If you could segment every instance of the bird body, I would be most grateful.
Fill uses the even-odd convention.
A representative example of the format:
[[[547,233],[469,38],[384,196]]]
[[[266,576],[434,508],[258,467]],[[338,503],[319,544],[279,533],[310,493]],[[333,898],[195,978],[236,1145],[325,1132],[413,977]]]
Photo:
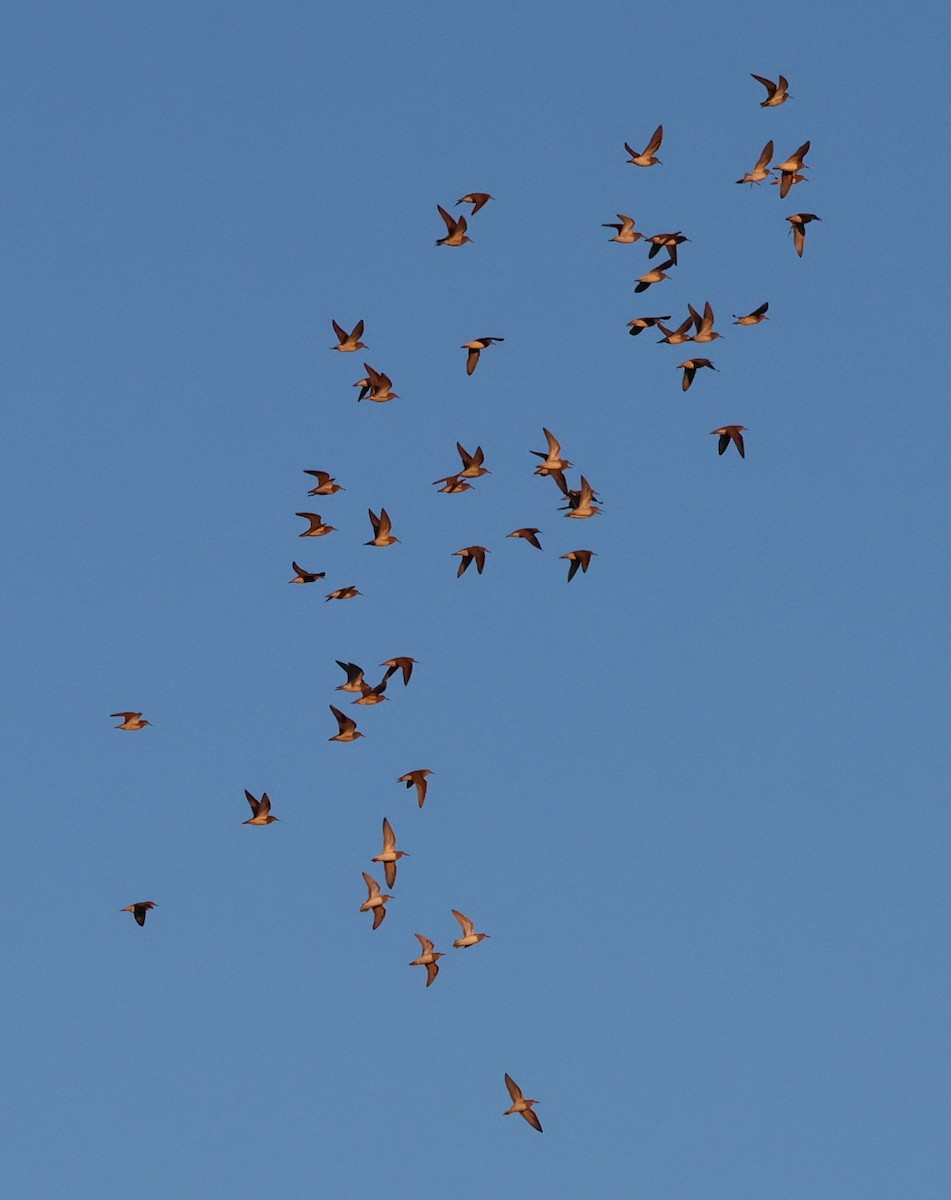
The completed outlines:
[[[366,348],[364,343],[358,339],[362,337],[364,330],[364,321],[361,319],[354,328],[352,332],[348,334],[334,319],[332,322],[339,344],[331,348],[342,352],[352,352],[362,348]]]
[[[475,215],[488,201],[494,199],[489,193],[472,192],[457,200],[456,205],[467,203],[473,205],[470,215]]]
[[[406,852],[397,850],[395,834],[388,820],[384,817],[383,824],[383,847],[380,854],[374,857],[371,861],[380,863],[384,866],[386,885],[390,887],[395,885],[398,859],[407,856]]]
[[[419,956],[408,965],[413,966],[425,966],[427,970],[427,978],[426,987],[430,986],[438,974],[438,959],[442,957],[443,953],[434,951],[434,943],[423,935],[417,933],[413,935],[420,941],[421,952]]]
[[[400,540],[391,534],[391,520],[385,508],[381,508],[379,516],[375,514],[373,510],[369,509],[369,516],[374,536],[366,545],[377,547],[388,547]]]
[[[711,360],[699,357],[690,359],[679,365],[678,369],[683,369],[684,373],[682,380],[682,389],[685,393],[690,387],[698,369],[705,368],[717,370]]]
[[[526,541],[537,549],[541,550],[542,548],[537,536],[541,532],[540,529],[533,527],[524,527],[513,531],[506,537],[522,539]]]
[[[760,102],[760,107],[772,107],[779,106],[791,97],[788,92],[788,82],[781,74],[776,83],[764,77],[751,73],[751,77],[761,83],[767,90],[767,98]]]
[[[615,236],[608,240],[622,244],[634,244],[644,236],[640,233],[635,231],[634,227],[636,223],[633,218],[625,214],[617,213],[620,224],[614,223],[602,223],[602,227],[615,229],[617,231]]]
[[[768,167],[773,155],[774,149],[773,141],[771,140],[766,143],[753,169],[735,183],[740,184],[747,183],[751,185],[758,184],[770,176]]]
[[[477,944],[489,936],[484,933],[477,933],[471,920],[459,911],[453,909],[451,912],[460,925],[463,936],[452,943],[454,948],[467,948]]]
[[[468,546],[452,554],[462,557],[457,572],[457,578],[462,575],[474,560],[476,564],[477,571],[481,576],[485,563],[485,557],[488,551],[484,546]]]
[[[292,564],[292,568],[295,572],[295,578],[288,582],[292,584],[309,584],[325,577],[325,572],[308,572],[295,561]]]
[[[271,803],[267,793],[263,793],[261,799],[257,800],[252,794],[245,789],[245,794],[252,811],[252,818],[242,823],[250,825],[267,825],[280,820],[270,814]]]
[[[307,512],[299,512],[294,514],[309,521],[309,528],[299,534],[298,537],[311,537],[324,536],[335,530],[335,527],[325,524],[319,514]]]
[[[723,456],[731,441],[734,443],[741,457],[745,459],[745,449],[742,434],[747,428],[739,425],[729,425],[711,431],[711,435],[718,435],[718,453]]]
[[[118,730],[129,731],[138,731],[152,723],[147,720],[143,719],[141,712],[122,711],[109,714],[113,718],[119,717],[123,718],[122,723],[114,728]]]
[[[475,339],[460,346],[468,351],[466,369],[467,374],[471,376],[475,371],[482,350],[497,342],[502,342],[506,339],[499,337],[491,337],[487,336]]]
[[[794,238],[794,244],[797,255],[802,257],[805,244],[806,232],[805,227],[810,221],[822,220],[817,215],[809,213],[797,213],[784,218],[790,223]]]
[[[129,912],[133,914],[136,922],[140,927],[144,927],[147,914],[150,910],[157,906],[156,902],[149,901],[137,902],[119,910],[122,912]]]
[[[466,218],[462,216],[455,218],[439,205],[436,206],[447,228],[447,235],[435,242],[436,246],[444,246],[457,247],[473,240],[466,236],[467,225]]]
[[[329,473],[321,470],[317,470],[305,469],[304,473],[310,475],[316,479],[317,485],[307,493],[309,496],[328,495],[344,490]]]
[[[569,560],[569,567],[567,581],[571,582],[580,567],[582,573],[586,573],[590,564],[590,560],[594,555],[593,551],[585,549],[573,550],[559,557],[563,559]]]
[[[644,150],[640,152],[633,150],[631,146],[625,142],[625,149],[631,157],[627,161],[633,165],[641,167],[649,167],[655,165],[660,165],[661,161],[656,156],[656,150],[660,147],[663,137],[663,125],[658,126]]]
[[[502,1115],[510,1115],[518,1112],[538,1133],[543,1131],[538,1117],[532,1110],[532,1106],[540,1102],[535,1099],[525,1098],[520,1088],[506,1072],[504,1079],[513,1105]]]
[[[360,907],[360,912],[373,911],[373,930],[376,930],[386,917],[386,903],[394,897],[381,893],[381,888],[377,881],[366,872],[362,873],[368,889],[368,898]]]
[[[741,316],[734,315],[734,324],[745,326],[755,325],[764,320],[768,319],[765,314],[769,306],[767,301],[747,315]]]
[[[415,787],[417,792],[418,806],[421,810],[425,802],[428,786],[427,777],[435,772],[428,769],[418,769],[406,773],[398,778],[397,782],[405,783],[407,789]]]
[[[330,708],[338,723],[338,733],[327,740],[332,741],[351,742],[364,735],[357,729],[356,722],[344,714],[334,706],[330,704]]]

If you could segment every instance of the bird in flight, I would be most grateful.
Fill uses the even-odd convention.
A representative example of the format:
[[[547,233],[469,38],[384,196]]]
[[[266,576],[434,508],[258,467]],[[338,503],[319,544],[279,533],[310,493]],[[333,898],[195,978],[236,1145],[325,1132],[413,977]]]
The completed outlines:
[[[404,686],[408,685],[416,660],[407,656],[397,656],[380,664],[388,668],[386,674],[387,680],[399,669],[402,673],[402,678]]]
[[[602,227],[611,228],[617,231],[615,236],[608,240],[622,244],[633,244],[644,236],[640,233],[635,231],[634,227],[636,223],[634,218],[624,214],[618,213],[619,223],[602,223]]]
[[[349,585],[344,587],[334,590],[325,597],[325,601],[338,600],[343,600],[357,597],[362,594],[354,585]]]
[[[354,704],[366,706],[375,705],[388,699],[384,694],[387,686],[388,676],[385,676],[380,683],[372,687],[365,681],[361,683],[361,694],[359,699],[353,701]]]
[[[261,799],[257,800],[252,794],[245,789],[245,794],[252,811],[252,818],[242,823],[253,825],[267,825],[280,820],[270,814],[271,803],[267,793],[263,793]]]
[[[377,929],[386,917],[386,903],[394,897],[381,893],[381,888],[377,881],[366,872],[362,873],[368,889],[368,898],[360,907],[360,912],[373,911],[373,930]]]
[[[366,377],[352,386],[362,388],[358,397],[358,402],[367,399],[376,403],[385,403],[400,396],[392,391],[392,380],[385,374],[377,371],[365,362],[364,366],[367,373]]]
[[[467,374],[471,376],[474,372],[478,363],[480,357],[481,351],[487,348],[492,344],[498,342],[503,342],[505,339],[501,337],[487,337],[489,336],[475,339],[460,346],[468,351],[466,367]]]
[[[660,161],[655,155],[661,144],[663,137],[663,126],[659,125],[644,150],[637,153],[629,144],[625,142],[625,149],[631,156],[628,162],[639,167],[649,167],[655,165],[660,165]]]
[[[703,314],[698,313],[688,302],[688,309],[697,331],[690,340],[701,343],[713,341],[723,335],[713,331],[715,316],[709,301],[704,304]]]
[[[121,909],[120,912],[131,912],[134,916],[135,920],[140,927],[144,927],[146,920],[147,913],[158,905],[153,901],[146,901],[144,902],[137,902]]]
[[[356,722],[344,714],[334,706],[330,704],[331,711],[338,722],[338,733],[327,740],[332,741],[351,742],[364,735],[357,729]]]
[[[302,568],[296,561],[292,563],[292,568],[296,573],[295,578],[288,582],[292,584],[309,584],[325,577],[326,572],[310,572]]]
[[[409,963],[410,966],[425,966],[427,970],[427,977],[426,988],[430,986],[438,974],[439,969],[437,960],[443,956],[442,952],[434,952],[434,942],[418,933],[414,934],[420,943],[421,953],[416,959]]]
[[[461,577],[474,560],[476,564],[477,572],[482,574],[485,563],[485,556],[489,551],[483,546],[470,546],[453,553],[453,556],[457,555],[462,557],[457,572],[457,578]]]
[[[439,493],[457,494],[471,489],[473,485],[461,477],[461,473],[444,477],[433,482],[434,486],[441,483],[445,486],[438,488]]]
[[[467,479],[480,477],[487,473],[491,473],[484,465],[484,453],[481,446],[477,446],[474,454],[469,454],[458,441],[456,447],[463,465],[463,470],[456,476],[446,478],[460,478]],[[445,482],[445,480],[439,480],[438,482]]]
[[[690,313],[684,322],[674,330],[670,330],[659,321],[657,323],[657,327],[663,332],[664,336],[658,340],[658,344],[665,343],[672,345],[678,345],[684,342],[692,340],[691,335],[688,331],[694,326],[694,317]]]
[[[542,548],[537,536],[541,532],[540,529],[533,527],[525,527],[515,530],[506,536],[508,537],[521,539],[526,541],[537,549],[541,550]]]
[[[338,666],[345,671],[347,675],[347,679],[345,683],[338,686],[335,690],[357,693],[362,693],[364,682],[364,670],[356,664],[352,663],[346,663],[339,660],[335,660]]]
[[[119,717],[123,718],[122,723],[114,728],[119,730],[130,731],[137,731],[147,726],[151,725],[151,722],[142,718],[142,712],[136,712],[126,711],[124,712],[117,712],[109,715],[113,718]]]
[[[785,161],[774,166],[773,170],[780,175],[780,197],[784,199],[794,182],[801,182],[802,177],[796,178],[804,165],[804,158],[812,143],[808,141],[803,144]]]
[[[475,215],[488,201],[494,199],[489,193],[472,192],[457,200],[456,205],[465,204],[473,204],[470,215]]]
[[[518,1112],[537,1132],[542,1132],[542,1127],[538,1117],[533,1111],[532,1106],[540,1101],[533,1099],[526,1099],[523,1095],[522,1091],[512,1078],[506,1073],[504,1078],[510,1097],[513,1101],[512,1106],[502,1115],[510,1115]]]
[[[567,580],[570,583],[580,566],[582,573],[586,573],[591,559],[594,555],[593,551],[585,549],[573,550],[559,557],[563,559],[569,560],[569,566]]]
[[[747,428],[739,425],[728,425],[715,430],[710,433],[719,436],[718,447],[718,453],[723,456],[731,441],[734,443],[741,457],[745,458],[744,440],[742,434]]]
[[[769,177],[768,166],[772,158],[774,150],[774,145],[772,139],[766,143],[753,169],[735,183],[740,184],[749,183],[750,185],[757,184]]]
[[[568,497],[570,510],[564,515],[569,518],[584,519],[593,516],[602,510],[592,502],[596,499],[593,489],[583,474],[580,479],[581,485],[576,503],[569,492]]]
[[[388,820],[384,817],[383,824],[383,847],[381,853],[370,861],[383,864],[386,882],[386,886],[391,887],[395,885],[397,873],[397,863],[400,858],[407,856],[406,852],[397,850],[395,834]]]
[[[543,427],[543,432],[548,443],[548,452],[529,451],[535,456],[544,460],[535,469],[535,474],[544,476],[554,471],[563,471],[573,465],[570,461],[560,457],[561,451],[560,443],[548,429]]]
[[[821,220],[817,215],[809,213],[797,213],[784,218],[790,223],[794,238],[794,245],[797,254],[802,257],[805,245],[806,234],[805,225],[812,221]]]
[[[373,539],[364,544],[377,547],[387,547],[400,540],[391,534],[391,520],[385,508],[381,508],[379,516],[375,514],[373,510],[369,509],[369,517],[374,535]]]
[[[307,492],[309,496],[324,495],[330,495],[345,489],[343,489],[326,471],[305,469],[304,473],[310,475],[315,478],[317,482],[317,486]]]
[[[772,107],[779,106],[791,97],[788,92],[788,82],[781,74],[776,83],[764,77],[751,73],[751,77],[761,83],[767,90],[767,98],[760,102],[760,107]]]
[[[475,945],[489,936],[484,933],[477,933],[471,920],[459,911],[452,909],[451,912],[460,925],[463,936],[452,943],[454,948],[467,948]]]
[[[425,802],[428,786],[427,777],[435,772],[428,769],[418,769],[406,773],[398,778],[397,782],[405,783],[407,789],[415,787],[417,792],[418,806],[421,810]]]
[[[690,240],[682,232],[676,231],[649,236],[646,241],[652,245],[647,257],[652,260],[662,249],[666,249],[672,265],[676,266],[678,261],[677,252],[678,246]]]
[[[733,323],[738,325],[745,326],[755,325],[767,319],[766,315],[769,305],[767,301],[750,313],[743,316],[733,314],[735,319]]]
[[[330,532],[335,531],[335,527],[323,523],[321,516],[319,514],[307,512],[299,512],[295,514],[309,522],[309,528],[298,535],[300,537],[311,537],[324,536]]]
[[[630,336],[637,336],[646,329],[658,325],[663,321],[671,319],[668,313],[667,315],[638,317],[628,322]]]
[[[683,369],[684,373],[682,380],[682,389],[685,393],[690,387],[698,369],[705,368],[717,370],[711,360],[698,357],[686,360],[683,364],[679,364],[678,369]]]
[[[447,228],[447,236],[437,240],[435,244],[453,247],[457,247],[473,240],[466,235],[467,225],[466,217],[462,216],[455,218],[439,205],[436,206]]]
[[[666,261],[659,266],[654,268],[638,278],[634,289],[635,293],[639,294],[645,291],[651,286],[664,280],[670,278],[666,273],[667,269],[675,265],[674,259],[669,257]]]
[[[352,352],[362,348],[366,348],[365,344],[359,340],[362,336],[364,331],[364,321],[361,319],[354,328],[352,332],[348,334],[334,319],[332,322],[339,344],[331,348],[342,352]]]

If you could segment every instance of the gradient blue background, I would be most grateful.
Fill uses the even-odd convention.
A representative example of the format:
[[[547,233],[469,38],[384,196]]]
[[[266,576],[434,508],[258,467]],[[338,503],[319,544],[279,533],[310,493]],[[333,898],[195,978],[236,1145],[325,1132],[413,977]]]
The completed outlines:
[[[948,1044],[948,391],[942,341],[947,299],[946,16],[855,5],[557,9],[529,3],[399,7],[375,1],[351,8],[297,3],[33,3],[8,10],[1,92],[7,130],[2,177],[6,576],[0,607],[8,643],[4,716],[7,807],[0,876],[7,1194],[20,1200],[299,1197],[639,1197],[668,1200],[947,1200]],[[331,745],[338,658],[374,665],[398,653],[420,661],[409,688],[359,715],[363,741]],[[626,336],[627,320],[712,301],[724,338],[686,396],[676,366],[689,352]],[[566,522],[553,484],[531,474],[546,424],[603,496],[604,516]],[[691,239],[671,280],[635,298],[647,253],[607,242],[616,211],[634,214],[643,233],[682,228]],[[382,929],[358,912],[385,814],[408,852]],[[809,137],[809,180],[781,202],[774,187],[736,188],[770,136],[783,157]],[[367,361],[392,376],[399,401],[356,405],[363,355],[333,355],[331,321],[366,321]],[[470,222],[472,246],[436,250],[442,205],[473,189],[497,197]],[[491,474],[462,496],[436,495],[429,481],[458,468],[454,442],[484,446]],[[538,1099],[544,1135],[503,1116],[506,1070]],[[418,929],[448,953],[434,987],[408,966]],[[747,458],[719,456],[707,431],[729,421],[748,425]],[[391,511],[399,546],[368,550],[367,506]],[[279,825],[247,829],[243,788],[270,793]],[[663,166],[643,172],[623,161],[664,122]],[[453,551],[476,541],[491,549],[485,573],[456,580]],[[793,101],[769,111],[750,73],[789,77]],[[491,940],[459,953],[450,907],[468,912]],[[304,467],[330,469],[347,490],[310,503]],[[395,778],[418,766],[435,771],[423,811]],[[295,510],[314,508],[340,532],[301,542]],[[599,556],[568,588],[558,555],[580,546]],[[468,379],[460,342],[503,335]],[[783,216],[818,212],[799,261]],[[109,712],[141,708],[155,728],[117,735]],[[287,587],[293,557],[328,576],[315,587]],[[146,897],[160,903],[143,930],[118,909]],[[540,525],[545,554],[503,536],[519,525]],[[751,330],[728,324],[767,299],[771,320]],[[324,593],[349,583],[365,595],[325,605]]]

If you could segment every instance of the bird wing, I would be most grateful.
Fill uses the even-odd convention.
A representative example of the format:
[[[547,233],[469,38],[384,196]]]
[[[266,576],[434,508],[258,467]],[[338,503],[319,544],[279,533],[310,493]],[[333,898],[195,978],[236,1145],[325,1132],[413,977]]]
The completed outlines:
[[[458,911],[453,909],[451,912],[461,926],[464,938],[470,936],[474,931],[474,926],[472,921],[466,916]]]
[[[773,140],[769,140],[763,150],[753,170],[759,170],[766,167],[771,160],[774,150]]]
[[[428,954],[432,952],[434,948],[434,943],[423,935],[417,933],[413,935],[419,940],[422,954]]]
[[[655,131],[643,153],[648,156],[652,156],[660,146],[663,138],[663,126],[659,125]]]
[[[383,834],[383,852],[394,850],[396,846],[396,841],[394,832],[388,820],[384,817],[382,826]]]
[[[517,1102],[523,1098],[523,1094],[520,1088],[510,1076],[506,1073],[504,1077],[507,1089],[513,1102]]]
[[[245,789],[245,795],[248,801],[254,816],[258,815],[259,807],[259,803],[250,792]]]

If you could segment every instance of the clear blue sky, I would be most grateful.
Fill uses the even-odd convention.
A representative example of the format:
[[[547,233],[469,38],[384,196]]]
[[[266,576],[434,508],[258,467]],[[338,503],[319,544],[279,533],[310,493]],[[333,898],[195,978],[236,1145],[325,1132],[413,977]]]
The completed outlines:
[[[7,16],[2,87],[6,583],[5,828],[0,876],[7,1194],[19,1200],[248,1200],[260,1197],[667,1200],[947,1200],[948,1038],[948,391],[942,341],[947,304],[946,16],[857,6],[680,5],[675,12],[512,5],[129,4],[17,4]],[[364,740],[331,744],[339,658],[375,668],[394,654],[419,660],[411,685],[358,715]],[[681,349],[626,335],[628,320],[710,300],[724,339],[698,351],[718,365],[680,391]],[[553,484],[532,474],[546,425],[603,497],[603,516],[565,521]],[[645,234],[681,228],[689,237],[670,280],[635,298],[646,250],[608,242],[616,212],[631,213]],[[375,932],[359,909],[386,815],[406,851],[386,922]],[[808,181],[789,193],[734,185],[771,137],[779,159],[809,138]],[[366,360],[392,377],[399,401],[357,405],[364,354],[335,355],[331,320],[366,323]],[[433,246],[444,231],[436,209],[475,189],[493,193],[460,250]],[[490,474],[464,495],[437,495],[431,481],[458,468],[455,443],[484,446]],[[505,1071],[540,1101],[541,1137],[506,1109]],[[447,953],[434,986],[409,967],[419,931]],[[366,508],[385,505],[400,544],[372,550]],[[477,542],[490,548],[485,574],[456,579],[454,551]],[[269,792],[279,824],[250,829],[243,789]],[[717,455],[710,429],[747,425],[747,457]],[[788,77],[793,100],[772,111],[749,73]],[[490,940],[457,952],[451,907],[470,914]],[[329,469],[347,490],[311,502],[304,468]],[[424,810],[395,779],[421,766],[435,771]],[[661,167],[625,164],[662,122]],[[461,342],[501,335],[468,379]],[[798,260],[784,216],[817,212]],[[309,508],[339,529],[326,539],[297,539]],[[598,555],[568,586],[562,554],[578,547]],[[313,587],[288,587],[292,558],[328,575]],[[143,710],[153,728],[116,734],[117,709]],[[159,902],[143,930],[120,907],[144,898]],[[729,321],[769,300],[769,322],[744,330]],[[538,525],[544,553],[505,534]],[[351,583],[362,597],[325,604],[325,592]]]

